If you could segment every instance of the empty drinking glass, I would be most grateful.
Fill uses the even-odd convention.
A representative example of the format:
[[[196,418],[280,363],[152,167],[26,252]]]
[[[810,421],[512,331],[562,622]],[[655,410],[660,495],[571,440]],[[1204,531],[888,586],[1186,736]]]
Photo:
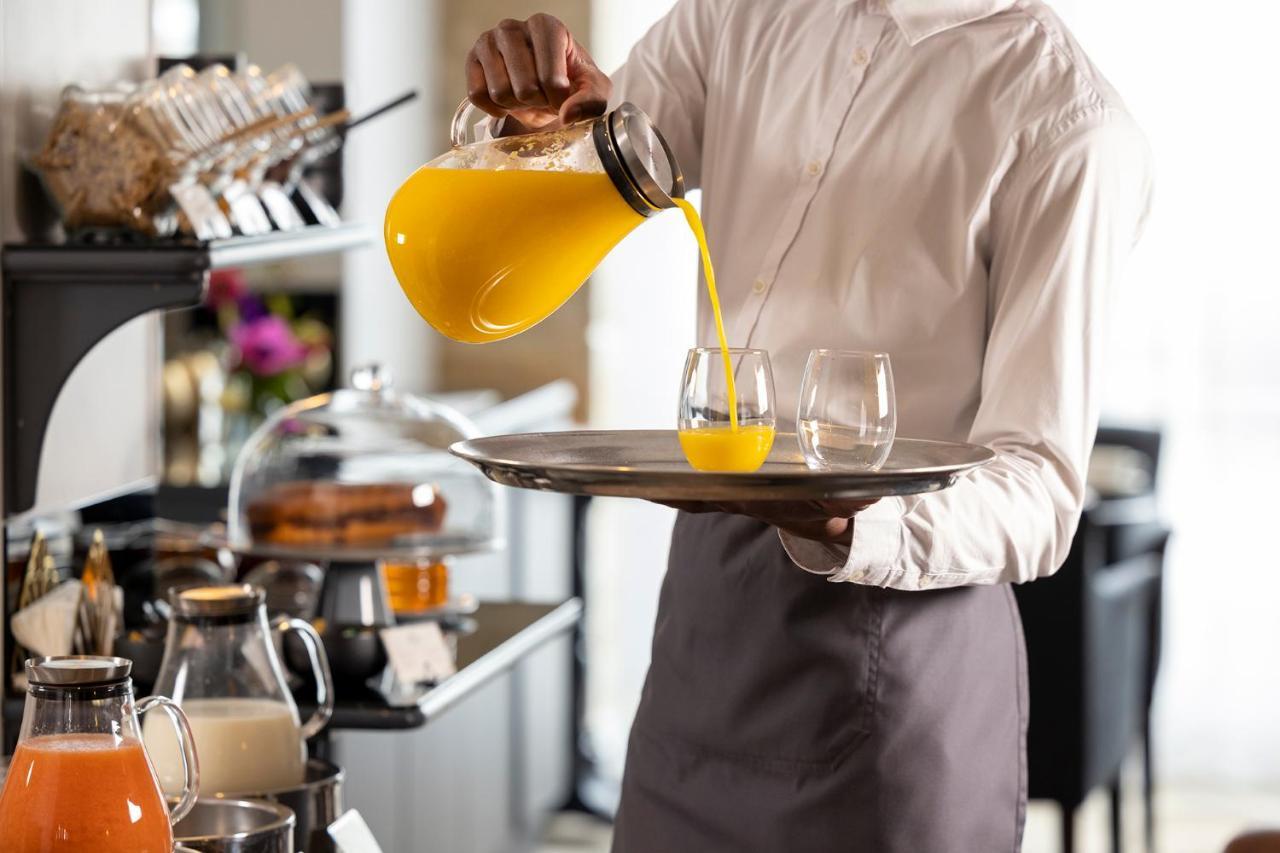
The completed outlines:
[[[774,386],[768,354],[763,350],[730,348],[727,370],[720,348],[689,349],[683,376],[678,423],[680,444],[689,464],[699,471],[752,472],[762,465],[773,443],[776,420],[773,408]]]
[[[896,430],[896,406],[890,360],[887,353],[817,349],[810,352],[803,379],[797,416],[797,431],[802,452],[809,467],[816,470],[878,470],[890,453]]]

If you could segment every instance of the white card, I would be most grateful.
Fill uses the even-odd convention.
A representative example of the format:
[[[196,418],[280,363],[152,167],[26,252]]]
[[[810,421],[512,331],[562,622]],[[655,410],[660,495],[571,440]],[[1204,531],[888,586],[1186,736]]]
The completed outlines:
[[[441,680],[457,672],[452,650],[438,624],[434,622],[422,622],[381,629],[380,634],[391,666],[396,677],[401,683],[411,684]]]
[[[328,827],[328,833],[336,844],[340,853],[382,853],[382,850],[369,827],[357,810],[351,808]]]

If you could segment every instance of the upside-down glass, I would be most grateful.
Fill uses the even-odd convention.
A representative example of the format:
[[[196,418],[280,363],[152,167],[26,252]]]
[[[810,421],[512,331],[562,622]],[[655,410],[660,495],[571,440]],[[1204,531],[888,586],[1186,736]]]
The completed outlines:
[[[896,405],[890,359],[887,353],[815,349],[810,352],[803,379],[797,416],[797,431],[802,452],[809,467],[816,470],[878,470],[888,458],[896,431]]]
[[[731,422],[727,376],[721,350],[713,347],[689,349],[683,375],[678,422],[680,445],[689,464],[698,471],[749,472],[757,470],[763,463],[773,443],[776,425],[773,378],[767,351],[755,349],[729,348],[729,354],[736,392],[737,427]]]

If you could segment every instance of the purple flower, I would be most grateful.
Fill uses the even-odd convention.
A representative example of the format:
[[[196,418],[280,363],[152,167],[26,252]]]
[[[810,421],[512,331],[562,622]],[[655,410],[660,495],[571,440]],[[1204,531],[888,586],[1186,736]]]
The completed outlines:
[[[269,314],[267,307],[257,295],[250,293],[244,293],[236,298],[236,304],[241,322],[246,323],[255,321]]]
[[[306,347],[298,341],[287,322],[279,316],[267,314],[238,324],[230,330],[229,338],[239,352],[241,365],[257,376],[274,376],[302,365],[306,356]]]

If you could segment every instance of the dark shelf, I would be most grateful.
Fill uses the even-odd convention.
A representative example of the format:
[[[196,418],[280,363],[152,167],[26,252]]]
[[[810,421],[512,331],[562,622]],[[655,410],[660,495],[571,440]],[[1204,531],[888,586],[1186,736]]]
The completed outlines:
[[[349,223],[334,227],[313,226],[295,231],[275,233],[258,237],[244,237],[211,241],[206,245],[212,269],[249,266],[309,255],[340,252],[368,245],[377,239],[377,231],[370,226],[356,223]]]
[[[5,514],[11,515],[29,510],[34,503],[39,461],[47,423],[61,388],[82,358],[105,336],[131,319],[151,311],[190,307],[200,302],[209,270],[274,262],[306,255],[339,252],[371,243],[377,232],[365,225],[347,224],[334,227],[314,226],[296,231],[207,242],[179,241],[160,243],[78,244],[5,244],[0,260],[4,283],[4,412]]]
[[[371,692],[364,698],[346,697],[340,689],[334,713],[327,729],[404,730],[422,727],[493,679],[508,671],[528,655],[549,641],[572,630],[580,620],[582,611],[581,600],[574,598],[559,604],[541,604],[517,602],[486,602],[481,605],[473,617],[477,626],[474,632],[459,638],[456,674],[433,687],[422,689],[416,703],[403,707],[391,707]],[[4,720],[9,732],[16,733],[23,711],[24,697],[16,695],[4,699]],[[298,704],[301,716],[306,719],[315,707],[303,702]]]
[[[574,598],[559,604],[543,604],[508,602],[484,602],[474,615],[476,631],[458,638],[456,674],[432,687],[420,689],[413,704],[393,708],[371,691],[362,698],[345,697],[340,689],[330,729],[412,730],[426,724],[494,678],[509,670],[530,653],[552,639],[573,630],[581,618],[582,606],[580,599]],[[303,706],[304,717],[313,709]]]

